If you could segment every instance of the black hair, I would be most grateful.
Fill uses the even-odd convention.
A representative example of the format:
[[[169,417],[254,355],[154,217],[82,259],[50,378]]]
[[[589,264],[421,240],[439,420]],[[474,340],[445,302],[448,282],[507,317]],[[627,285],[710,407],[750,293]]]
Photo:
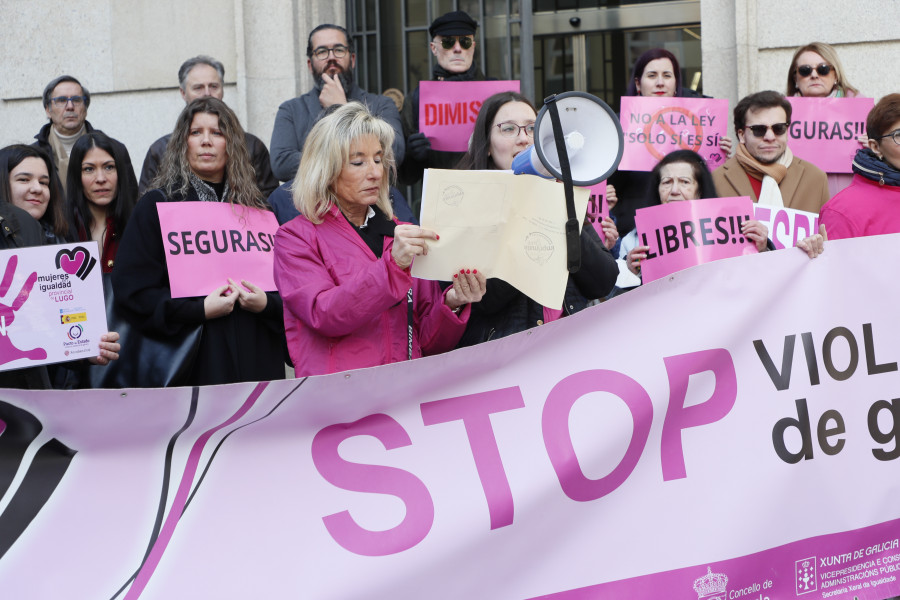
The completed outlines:
[[[68,233],[68,223],[65,217],[63,195],[56,169],[49,155],[37,147],[19,144],[4,147],[0,152],[0,201],[12,203],[12,195],[10,181],[10,174],[14,168],[27,158],[38,158],[44,162],[48,170],[50,181],[49,189],[50,197],[45,214],[40,220],[48,224],[55,234],[60,237],[65,237]]]
[[[353,41],[347,30],[343,27],[333,24],[321,24],[313,29],[310,33],[308,37],[307,51],[306,52],[308,58],[312,58],[313,53],[312,40],[313,35],[318,32],[324,30],[331,29],[339,31],[343,33],[347,42],[348,49],[351,54],[355,52]]]
[[[526,104],[534,110],[534,106],[528,98],[519,93],[511,91],[505,91],[493,95],[486,99],[480,108],[475,124],[471,140],[469,144],[469,149],[457,164],[456,168],[462,170],[481,170],[497,168],[489,154],[490,150],[490,138],[493,121],[502,106],[511,102],[521,102]]]
[[[79,229],[83,229],[87,237],[81,241],[91,240],[91,229],[93,225],[93,215],[88,204],[90,200],[85,196],[82,181],[82,164],[85,156],[93,148],[98,148],[108,153],[115,162],[117,176],[116,193],[107,210],[108,216],[113,219],[115,235],[121,237],[138,197],[138,185],[133,171],[123,155],[124,146],[97,130],[80,137],[72,148],[69,161],[66,190],[68,215],[71,223],[75,225],[74,235],[80,236]]]

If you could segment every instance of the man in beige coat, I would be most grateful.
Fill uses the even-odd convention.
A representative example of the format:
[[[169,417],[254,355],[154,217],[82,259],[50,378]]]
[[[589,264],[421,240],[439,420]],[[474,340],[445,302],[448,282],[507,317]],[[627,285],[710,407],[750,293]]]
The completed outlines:
[[[783,207],[817,213],[829,198],[827,175],[815,166],[794,156],[787,144],[787,133],[790,122],[792,107],[782,94],[772,91],[763,91],[744,97],[734,108],[734,126],[739,142],[736,154],[714,172],[713,177],[719,197],[748,196],[758,203],[778,207]]]

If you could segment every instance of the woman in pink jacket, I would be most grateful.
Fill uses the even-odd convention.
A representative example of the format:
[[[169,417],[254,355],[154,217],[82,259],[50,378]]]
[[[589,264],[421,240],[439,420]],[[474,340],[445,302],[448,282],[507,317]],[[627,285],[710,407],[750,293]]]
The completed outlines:
[[[437,282],[414,279],[409,273],[414,256],[428,253],[428,241],[438,239],[436,232],[395,222],[388,197],[389,177],[395,170],[392,148],[393,129],[358,103],[350,102],[319,121],[308,135],[293,191],[294,203],[301,215],[282,226],[276,235],[274,275],[283,302],[288,348],[298,376],[315,375],[386,364],[452,349],[464,331],[470,303],[480,300],[485,290],[485,277],[476,270],[466,270],[452,275],[452,285],[443,293]]]

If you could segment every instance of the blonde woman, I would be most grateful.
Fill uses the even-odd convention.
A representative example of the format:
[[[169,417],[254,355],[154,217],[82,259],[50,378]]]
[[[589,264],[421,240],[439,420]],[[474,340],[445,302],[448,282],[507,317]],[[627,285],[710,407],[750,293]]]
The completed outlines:
[[[479,301],[485,290],[485,277],[474,268],[447,275],[453,283],[443,293],[437,282],[414,279],[409,273],[414,257],[427,254],[429,242],[439,238],[435,232],[395,221],[388,196],[389,180],[395,169],[392,145],[394,130],[360,103],[350,102],[319,121],[308,135],[293,190],[294,204],[301,214],[281,227],[275,239],[275,281],[285,304],[284,317],[288,349],[298,376],[322,374],[386,364],[453,349],[465,327],[471,302]]]

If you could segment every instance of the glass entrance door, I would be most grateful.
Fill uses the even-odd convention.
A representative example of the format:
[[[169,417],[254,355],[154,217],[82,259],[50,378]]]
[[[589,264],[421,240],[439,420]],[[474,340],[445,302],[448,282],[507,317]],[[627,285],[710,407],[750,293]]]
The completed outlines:
[[[682,71],[683,85],[702,93],[702,69],[699,6],[689,2],[677,2],[629,7],[630,20],[610,13],[627,9],[594,9],[556,12],[547,14],[535,13],[533,38],[535,100],[539,102],[551,94],[574,90],[588,92],[602,99],[618,112],[620,96],[625,93],[633,64],[644,51],[658,47],[666,48],[678,58]],[[669,26],[599,29],[615,25],[647,23],[652,25],[656,19],[651,18],[652,12],[659,12],[661,8],[679,25]],[[640,18],[635,12],[647,13]],[[597,29],[588,30],[586,24]]]

